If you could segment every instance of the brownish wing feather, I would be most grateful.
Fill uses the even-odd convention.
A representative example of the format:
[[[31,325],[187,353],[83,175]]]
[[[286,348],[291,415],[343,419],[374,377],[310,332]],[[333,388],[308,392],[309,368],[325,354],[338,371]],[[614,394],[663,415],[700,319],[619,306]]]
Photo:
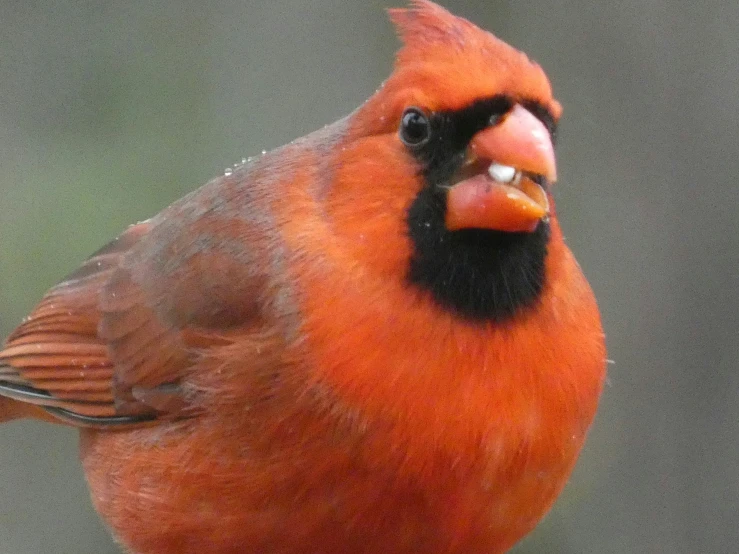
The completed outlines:
[[[75,272],[48,292],[35,309],[7,339],[4,350],[0,351],[0,380],[7,385],[16,385],[15,398],[89,417],[110,417],[120,415],[135,415],[117,411],[112,387],[114,367],[107,345],[97,334],[102,315],[99,299],[103,289],[119,266],[121,258],[150,228],[147,222],[128,228],[125,233],[92,256]]]
[[[0,377],[10,394],[15,384],[15,398],[42,405],[63,416],[86,418],[118,418],[125,416],[132,420],[149,419],[160,415],[155,407],[136,400],[133,389],[139,384],[135,376],[151,370],[153,374],[141,380],[141,385],[154,388],[165,383],[177,381],[177,372],[186,365],[187,353],[177,330],[163,324],[147,305],[141,288],[132,282],[129,271],[122,267],[123,260],[150,230],[152,223],[146,222],[134,226],[93,256],[77,271],[49,291],[36,308],[10,336],[0,354]]]
[[[153,219],[130,227],[126,232],[88,259],[82,267],[49,291],[29,317],[11,334],[0,354],[0,395],[39,405],[63,420],[80,425],[130,424],[153,419],[188,415],[189,401],[183,381],[204,349],[229,344],[232,331],[253,323],[259,315],[258,305],[265,284],[264,257],[258,255],[271,235],[270,220],[259,208],[254,190],[235,181],[213,182],[178,202]]]

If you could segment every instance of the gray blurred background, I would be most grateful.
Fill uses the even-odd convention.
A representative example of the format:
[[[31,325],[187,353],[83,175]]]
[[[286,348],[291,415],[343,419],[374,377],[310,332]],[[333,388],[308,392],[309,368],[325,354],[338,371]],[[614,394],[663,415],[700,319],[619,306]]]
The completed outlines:
[[[739,2],[565,0],[558,2],[447,0],[442,3],[526,51],[545,67],[566,110],[559,141],[560,179],[555,190],[564,230],[600,301],[613,365],[598,417],[575,474],[555,509],[516,553],[732,553],[739,545],[739,374],[738,367],[739,258]],[[146,218],[242,158],[275,147],[348,113],[370,95],[389,72],[397,41],[382,9],[402,0],[252,1],[248,0],[0,1],[0,335],[7,334],[48,288],[131,222]],[[104,554],[118,552],[93,512],[77,458],[77,438],[73,430],[18,421],[0,428],[0,553]]]

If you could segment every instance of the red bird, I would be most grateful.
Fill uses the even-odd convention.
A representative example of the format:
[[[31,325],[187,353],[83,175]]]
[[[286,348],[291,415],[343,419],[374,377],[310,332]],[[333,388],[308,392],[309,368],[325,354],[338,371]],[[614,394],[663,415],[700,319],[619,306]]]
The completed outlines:
[[[554,502],[571,472],[595,412],[604,377],[604,339],[594,296],[563,239],[550,193],[556,174],[553,144],[561,109],[540,66],[502,41],[426,0],[415,0],[409,8],[390,11],[404,43],[391,76],[367,102],[348,117],[209,182],[147,221],[134,225],[51,290],[9,338],[0,354],[0,418],[34,417],[79,427],[82,459],[95,506],[122,545],[139,554],[228,553],[499,553],[507,550],[533,528]]]

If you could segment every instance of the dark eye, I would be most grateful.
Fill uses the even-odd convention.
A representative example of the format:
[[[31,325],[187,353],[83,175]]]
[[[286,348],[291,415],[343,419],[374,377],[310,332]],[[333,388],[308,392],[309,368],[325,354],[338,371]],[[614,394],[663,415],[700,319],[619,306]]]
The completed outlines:
[[[430,135],[430,125],[428,117],[418,108],[407,108],[402,116],[399,133],[402,141],[409,146],[418,146],[427,141]]]
[[[489,122],[489,126],[494,126],[501,122],[501,121],[503,117],[508,112],[499,113],[501,112],[495,112],[490,118]]]

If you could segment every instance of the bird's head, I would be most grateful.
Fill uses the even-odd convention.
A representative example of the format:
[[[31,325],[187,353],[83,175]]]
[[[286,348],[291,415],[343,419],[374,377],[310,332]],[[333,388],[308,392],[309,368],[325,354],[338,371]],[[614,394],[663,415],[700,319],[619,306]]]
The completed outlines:
[[[415,0],[409,8],[389,11],[403,42],[393,73],[372,98],[351,116],[349,130],[337,165],[341,184],[333,192],[332,209],[355,239],[375,235],[373,243],[386,245],[389,253],[367,252],[389,271],[398,271],[398,264],[405,264],[404,276],[411,285],[429,292],[438,304],[472,320],[500,320],[514,315],[537,300],[545,281],[545,262],[553,212],[549,188],[556,178],[554,139],[561,109],[541,68],[519,51],[467,21],[426,0]]]

